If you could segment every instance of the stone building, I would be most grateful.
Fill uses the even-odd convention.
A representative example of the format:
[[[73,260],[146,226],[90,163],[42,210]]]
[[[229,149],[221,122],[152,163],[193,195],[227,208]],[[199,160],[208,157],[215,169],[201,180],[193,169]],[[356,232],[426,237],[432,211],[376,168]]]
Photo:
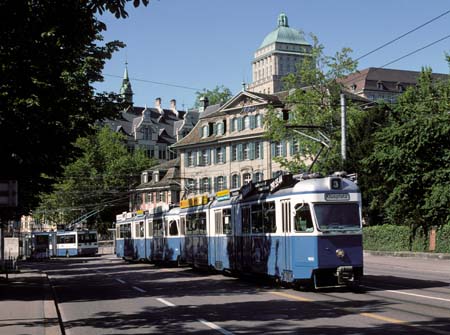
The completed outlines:
[[[372,101],[383,100],[387,102],[393,103],[397,101],[398,96],[402,94],[409,86],[415,86],[420,75],[420,72],[403,70],[370,67],[349,75],[340,81],[352,93],[368,99]],[[433,73],[432,76],[434,80],[443,80],[448,78],[448,75],[444,74]]]
[[[161,98],[155,98],[154,108],[133,106],[133,94],[127,68],[125,68],[120,94],[128,104],[128,107],[122,111],[119,118],[114,120],[104,120],[102,123],[108,126],[114,131],[122,133],[126,136],[127,147],[129,151],[133,151],[138,148],[143,149],[148,157],[157,159],[160,163],[176,158],[176,153],[170,149],[170,146],[187,134],[194,126],[198,120],[199,113],[197,110],[183,111],[178,110],[175,99],[170,100],[170,108],[163,108]]]
[[[289,27],[287,16],[282,12],[278,18],[278,27],[266,36],[254,55],[254,59],[252,63],[252,71],[253,81],[248,87],[248,91],[269,94],[279,92],[283,90],[283,84],[281,79],[288,74],[296,71],[296,64],[300,62],[304,57],[310,57],[312,46],[303,38],[303,33],[295,29]]]

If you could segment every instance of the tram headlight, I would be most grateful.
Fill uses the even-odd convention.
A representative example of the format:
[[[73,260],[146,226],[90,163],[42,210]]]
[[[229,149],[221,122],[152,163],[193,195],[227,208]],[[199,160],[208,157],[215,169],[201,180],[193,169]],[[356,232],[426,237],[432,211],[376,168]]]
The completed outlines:
[[[337,257],[341,258],[341,259],[345,257],[345,251],[342,249],[337,249],[336,252]]]

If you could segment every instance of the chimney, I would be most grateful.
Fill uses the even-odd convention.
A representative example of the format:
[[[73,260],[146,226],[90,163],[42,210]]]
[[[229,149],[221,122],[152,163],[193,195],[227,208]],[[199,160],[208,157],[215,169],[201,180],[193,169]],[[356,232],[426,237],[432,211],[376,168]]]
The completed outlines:
[[[179,116],[176,106],[176,101],[175,99],[171,99],[170,102],[170,107],[172,111],[175,115],[178,119],[179,117]]]
[[[205,96],[204,96],[200,98],[200,105],[199,112],[204,112],[208,105],[209,101],[207,97]]]
[[[161,98],[159,97],[155,99],[155,103],[154,107],[161,113],[162,111],[161,102]]]

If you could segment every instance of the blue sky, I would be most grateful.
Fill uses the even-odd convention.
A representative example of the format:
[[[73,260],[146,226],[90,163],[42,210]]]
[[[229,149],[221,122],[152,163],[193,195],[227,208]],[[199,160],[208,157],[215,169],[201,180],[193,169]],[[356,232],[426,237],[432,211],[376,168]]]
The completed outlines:
[[[98,91],[119,91],[126,60],[133,88],[135,106],[153,106],[155,98],[161,97],[163,106],[168,108],[170,99],[176,99],[178,110],[189,108],[194,104],[196,90],[211,89],[218,85],[228,87],[234,94],[240,92],[242,81],[251,82],[251,63],[254,53],[266,35],[276,28],[279,13],[284,12],[288,17],[290,27],[303,31],[307,35],[313,32],[325,47],[325,54],[332,55],[343,47],[353,48],[353,59],[362,55],[443,13],[450,10],[450,0],[420,0],[266,0],[151,0],[149,6],[134,9],[132,5],[128,5],[129,18],[118,20],[108,14],[99,17],[109,28],[104,34],[104,41],[121,40],[128,46],[115,54],[106,64],[104,70],[104,82],[94,85]],[[378,67],[450,34],[450,13],[419,30],[384,48],[360,60],[358,68]],[[420,71],[422,66],[431,66],[434,72],[450,73],[444,57],[445,52],[450,53],[450,38],[449,38],[387,67],[391,68]],[[157,82],[186,87],[177,87],[149,82]]]

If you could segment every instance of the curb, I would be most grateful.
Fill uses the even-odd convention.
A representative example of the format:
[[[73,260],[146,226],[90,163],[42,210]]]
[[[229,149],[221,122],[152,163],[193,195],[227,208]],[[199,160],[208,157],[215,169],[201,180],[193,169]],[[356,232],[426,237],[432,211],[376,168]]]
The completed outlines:
[[[380,251],[364,250],[364,255],[384,256],[403,257],[407,257],[427,259],[450,260],[450,254],[438,253],[417,252],[397,251]]]
[[[60,313],[57,302],[57,298],[53,287],[50,282],[49,276],[45,273],[41,273],[41,275],[44,279],[45,282],[44,287],[45,292],[44,309],[44,321],[45,325],[44,332],[45,335],[65,335],[65,333]]]

